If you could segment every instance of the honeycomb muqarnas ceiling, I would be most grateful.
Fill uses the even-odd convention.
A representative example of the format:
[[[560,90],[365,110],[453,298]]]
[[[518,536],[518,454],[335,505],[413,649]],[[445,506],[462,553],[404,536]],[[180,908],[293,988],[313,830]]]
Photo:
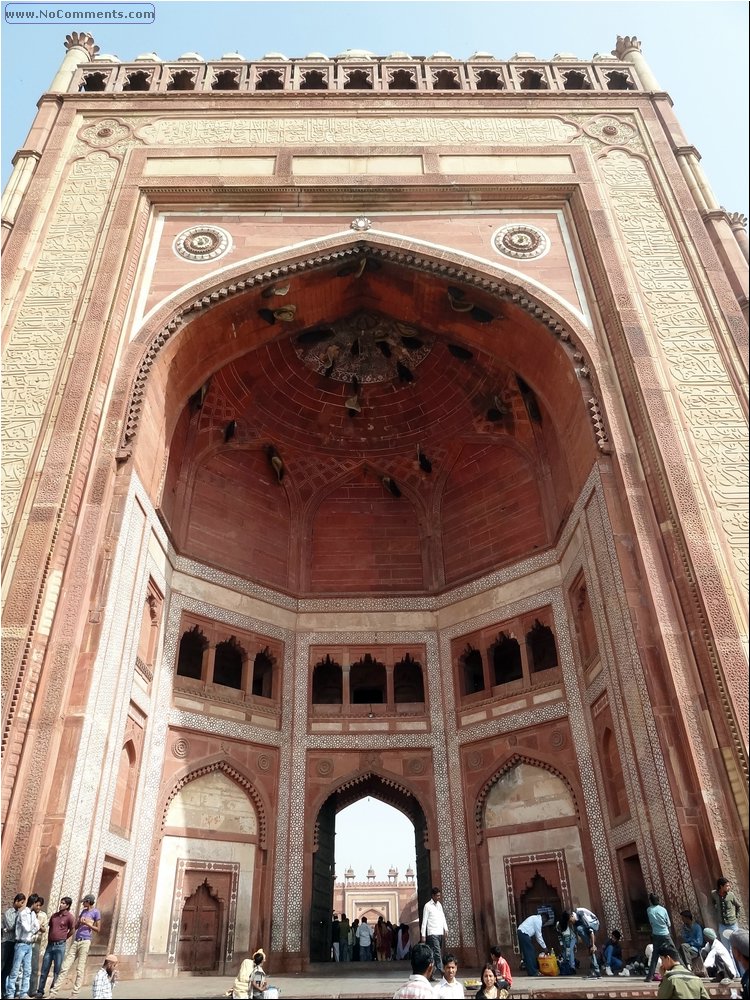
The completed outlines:
[[[179,551],[273,586],[299,592],[435,590],[543,548],[554,540],[571,499],[570,475],[551,410],[556,388],[547,378],[540,394],[535,385],[543,371],[540,352],[555,350],[552,334],[520,309],[471,288],[364,256],[311,274],[296,275],[241,297],[222,318],[228,360],[209,372],[184,405],[174,433],[162,506]],[[550,368],[565,383],[559,360]]]

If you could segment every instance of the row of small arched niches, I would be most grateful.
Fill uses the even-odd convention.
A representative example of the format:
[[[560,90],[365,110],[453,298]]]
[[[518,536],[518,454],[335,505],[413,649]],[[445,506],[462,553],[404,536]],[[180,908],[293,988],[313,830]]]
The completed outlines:
[[[501,69],[473,69],[464,74],[458,69],[432,69],[429,88],[419,66],[390,70],[379,75],[376,67],[363,69],[305,69],[291,76],[283,69],[257,67],[252,77],[240,69],[212,68],[205,75],[197,69],[160,67],[149,70],[140,68],[121,70],[92,70],[83,73],[79,88],[80,92],[144,92],[162,90],[173,92],[206,91],[272,91],[287,90],[310,91],[455,91],[464,90],[491,91],[518,90],[522,91],[547,90],[580,91],[602,90],[619,91],[636,90],[635,82],[627,72],[614,69],[603,71],[601,82],[585,69],[569,69],[551,73],[545,69],[517,68],[514,73]],[[166,85],[160,85],[161,72],[169,73]]]

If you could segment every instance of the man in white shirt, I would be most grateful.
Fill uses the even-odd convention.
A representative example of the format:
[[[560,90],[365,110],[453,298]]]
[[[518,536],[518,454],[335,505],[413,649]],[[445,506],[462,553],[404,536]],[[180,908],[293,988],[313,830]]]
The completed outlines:
[[[570,913],[570,925],[578,938],[589,947],[591,966],[591,970],[588,978],[602,978],[597,957],[596,934],[600,926],[599,920],[593,912],[583,907],[578,907]]]
[[[728,949],[718,938],[715,931],[711,928],[704,928],[704,936],[706,944],[701,952],[706,972],[712,980],[720,982],[724,979],[734,979],[734,963]]]
[[[448,932],[448,927],[441,902],[442,894],[439,887],[433,887],[431,893],[431,900],[426,903],[423,912],[421,927],[421,939],[432,949],[434,970],[433,977],[434,981],[440,981],[443,976],[443,967],[442,956],[443,938]]]
[[[393,996],[393,1000],[429,1000],[438,996],[436,991],[429,982],[433,971],[432,950],[426,943],[418,943],[412,948],[411,953],[412,974],[409,979]]]
[[[15,924],[15,943],[13,963],[4,985],[4,995],[8,997],[15,997],[28,996],[28,992],[31,969],[31,955],[33,942],[39,929],[37,914],[41,908],[41,898],[36,894],[32,894],[28,897],[27,905],[18,911]],[[17,983],[20,971],[21,975],[20,993]]]
[[[464,998],[465,996],[463,984],[456,979],[457,971],[457,961],[454,955],[450,954],[445,956],[444,961],[444,971],[442,980],[434,987],[437,997],[444,998]]]
[[[541,914],[533,914],[518,925],[517,932],[520,949],[527,976],[535,977],[540,975],[536,954],[534,949],[533,940],[539,945],[540,953],[546,953],[547,946],[542,935],[543,920]]]

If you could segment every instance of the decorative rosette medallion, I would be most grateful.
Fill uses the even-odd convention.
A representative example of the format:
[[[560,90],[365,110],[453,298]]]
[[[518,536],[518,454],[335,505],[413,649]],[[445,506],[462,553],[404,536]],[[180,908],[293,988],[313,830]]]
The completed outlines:
[[[628,145],[637,137],[636,129],[630,123],[609,115],[600,115],[590,120],[584,124],[584,131],[590,136],[609,145]]]
[[[202,225],[185,230],[176,237],[173,247],[175,254],[192,262],[205,262],[215,260],[223,256],[231,250],[233,245],[230,234],[225,230],[216,226]]]
[[[513,259],[527,260],[540,258],[549,251],[551,244],[550,239],[544,231],[534,226],[527,224],[511,224],[502,227],[493,234],[492,242],[494,249],[503,256]]]

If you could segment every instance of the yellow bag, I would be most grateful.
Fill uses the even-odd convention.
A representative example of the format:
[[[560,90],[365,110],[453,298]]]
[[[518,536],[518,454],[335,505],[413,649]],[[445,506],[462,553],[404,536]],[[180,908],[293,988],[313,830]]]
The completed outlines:
[[[540,955],[538,958],[538,964],[541,974],[547,976],[556,976],[560,975],[557,958],[555,954],[550,954],[548,955]]]

